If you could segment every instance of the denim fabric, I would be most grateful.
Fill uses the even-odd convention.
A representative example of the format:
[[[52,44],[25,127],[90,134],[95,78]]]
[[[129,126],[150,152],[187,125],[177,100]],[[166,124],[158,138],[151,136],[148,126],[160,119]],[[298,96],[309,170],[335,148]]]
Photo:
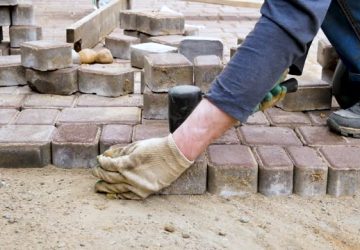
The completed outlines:
[[[242,45],[224,70],[217,78],[214,82],[206,98],[222,110],[241,122],[245,122],[252,113],[256,106],[270,90],[283,72],[292,65],[302,61],[308,50],[309,45],[315,36],[324,20],[326,14],[332,0],[266,0],[261,9],[261,17],[254,29],[247,37]]]

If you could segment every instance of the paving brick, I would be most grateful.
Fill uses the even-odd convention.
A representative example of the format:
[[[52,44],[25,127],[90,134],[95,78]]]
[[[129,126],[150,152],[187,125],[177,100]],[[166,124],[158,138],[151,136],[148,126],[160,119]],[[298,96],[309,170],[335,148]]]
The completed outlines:
[[[100,140],[100,153],[104,152],[112,146],[117,145],[124,145],[124,146],[132,142],[132,133],[133,129],[132,126],[126,125],[105,125],[103,128]]]
[[[147,34],[140,32],[138,32],[138,38],[139,38],[141,43],[147,43],[152,41],[148,40],[152,37],[151,36]]]
[[[95,95],[89,95],[85,94],[79,96],[77,104],[77,107],[143,107],[143,96],[139,94],[126,95],[124,96],[112,98],[99,96]]]
[[[296,93],[288,93],[283,101],[276,105],[286,111],[304,111],[323,110],[330,109],[332,100],[332,90],[330,85],[319,84],[321,85],[305,86],[300,86]]]
[[[54,70],[63,68],[70,67],[72,63],[72,45],[67,43],[52,41],[41,40],[39,41],[35,41],[23,43],[21,46],[21,52],[22,64],[24,67],[36,69],[42,71]]]
[[[317,127],[305,126],[303,127],[299,127],[297,130],[298,133],[305,145],[312,146],[334,145],[342,145],[346,144],[346,142],[345,138],[336,134],[331,132],[328,127]]]
[[[232,196],[246,196],[257,192],[258,178],[258,166],[249,147],[238,145],[211,145],[208,150],[209,163],[208,168],[208,191],[211,193],[227,197]]]
[[[97,107],[92,108],[65,108],[61,113],[58,119],[57,124],[77,123],[81,124],[85,123],[102,125],[107,124],[123,124],[134,125],[139,123],[141,118],[141,109],[134,107]]]
[[[131,45],[138,44],[140,43],[140,39],[136,37],[123,35],[123,34],[116,33],[112,33],[106,37],[105,40],[105,47],[109,49],[114,57],[124,59],[130,60],[131,56],[131,53],[130,49]]]
[[[139,32],[135,30],[124,30],[124,35],[130,36],[138,38],[139,36]]]
[[[51,151],[50,144],[55,127],[51,126],[41,125],[34,126],[30,125],[7,125],[0,128],[0,167],[9,168],[24,167],[42,167],[51,164]]]
[[[167,120],[168,118],[168,93],[155,93],[151,91],[148,87],[145,87],[144,94],[144,99],[143,118],[146,119],[163,120]]]
[[[10,48],[9,50],[9,54],[12,55],[21,55],[21,49],[19,48]]]
[[[168,187],[160,191],[160,194],[167,195],[200,195],[206,193],[207,181],[207,161],[205,156],[201,155],[194,163],[191,167],[184,172],[179,178]]]
[[[23,25],[21,26],[11,26],[9,29],[10,39],[10,43],[11,47],[18,48],[19,48],[21,44],[25,42],[41,40],[42,38],[42,28],[37,26],[29,25]]]
[[[222,71],[223,69],[223,65],[219,57],[213,55],[210,55],[206,56],[201,56],[195,57],[194,62],[194,81],[195,85],[199,87],[203,93],[204,93],[208,92],[210,88],[212,83],[216,78]]]
[[[165,12],[153,11],[144,11],[137,13],[136,24],[136,29],[141,32],[148,34],[152,36],[171,35],[183,34],[185,29],[185,20],[184,16],[180,13]]]
[[[61,111],[59,111],[55,109],[27,109],[22,111],[21,112],[15,122],[15,124],[20,125],[54,125],[57,118],[60,112]]]
[[[134,127],[133,139],[132,140],[133,142],[143,140],[154,138],[164,137],[168,135],[169,135],[169,126],[167,122],[165,123],[159,124],[161,123],[155,124],[144,124],[138,125]]]
[[[35,21],[34,8],[32,4],[21,3],[12,9],[11,15],[12,17],[12,25],[34,25],[35,23]]]
[[[188,58],[190,62],[194,62],[194,58],[198,56],[207,55],[214,55],[218,56],[222,61],[223,57],[224,46],[221,40],[217,38],[200,37],[194,36],[188,36],[182,41],[181,42],[179,48],[179,53],[183,54],[186,58]]]
[[[245,144],[253,146],[260,145],[268,145],[291,146],[298,146],[302,145],[300,139],[298,138],[293,130],[289,128],[275,127],[248,126],[243,126],[238,129],[241,142]]]
[[[21,107],[25,97],[25,95],[20,95],[4,94],[0,94],[0,108],[9,108],[20,109],[20,107]]]
[[[259,166],[259,192],[267,196],[286,196],[292,194],[293,188],[293,164],[284,149],[278,146],[264,146],[258,147],[255,150]]]
[[[231,128],[223,135],[219,138],[215,140],[212,144],[239,144],[239,142],[240,142],[235,128]]]
[[[166,36],[159,36],[151,37],[149,38],[149,42],[157,43],[169,46],[175,47],[179,47],[182,40],[186,38],[185,36],[181,35],[168,35]]]
[[[140,11],[136,10],[124,10],[120,12],[120,28],[126,30],[137,30],[137,13]]]
[[[131,46],[131,65],[134,67],[139,68],[143,68],[144,66],[144,56],[151,54],[171,53],[175,53],[177,52],[177,48],[176,47],[168,46],[162,44],[154,43],[142,43],[144,44],[132,45]]]
[[[297,127],[303,125],[311,125],[311,122],[307,114],[300,112],[289,112],[282,110],[278,108],[271,108],[265,111],[265,112],[272,126],[278,126],[293,127],[291,128]]]
[[[17,116],[19,112],[15,109],[0,109],[0,125],[6,125],[14,121]]]
[[[78,78],[79,90],[84,93],[94,93],[101,96],[117,97],[131,93],[133,93],[134,89],[134,71],[117,64],[95,64],[93,65],[83,65],[79,67],[78,74]]]
[[[10,26],[11,24],[11,18],[10,9],[9,7],[1,6],[0,7],[0,24],[1,28],[3,26]]]
[[[69,107],[72,107],[76,98],[75,96],[61,96],[57,95],[39,94],[31,94],[33,95],[28,95],[25,100],[23,106],[23,108],[44,108],[48,109],[50,108],[61,109]]]
[[[318,154],[315,149],[308,147],[300,147],[294,146],[292,147],[288,147],[287,150],[294,164],[294,193],[299,194],[297,195],[308,197],[326,195],[327,183],[328,169],[327,165],[323,159]]]
[[[245,124],[248,125],[258,125],[269,126],[270,124],[270,123],[263,112],[260,111],[255,113],[249,117]]]
[[[38,92],[46,94],[66,95],[70,95],[78,91],[78,66],[74,65],[73,67],[51,71],[39,71],[31,69],[26,69],[26,79],[30,86]]]
[[[6,42],[2,41],[2,43],[0,40],[0,49],[2,56],[6,56],[9,55],[10,42]]]
[[[21,85],[25,85],[26,83],[25,74],[25,70],[22,66],[21,64],[21,60],[20,56],[1,56],[0,59],[0,86],[8,86]]]
[[[157,54],[149,55],[145,56],[145,63],[144,72],[145,82],[152,92],[168,92],[169,89],[178,85],[193,85],[193,66],[191,62],[186,59],[183,55],[174,53],[166,53],[164,54]]]
[[[322,111],[311,111],[307,112],[308,115],[312,123],[312,125],[317,126],[323,126],[327,125],[327,120],[329,116],[333,111],[328,111],[324,110]]]
[[[360,156],[359,152],[360,148],[356,147],[336,146],[330,146],[328,147],[321,147],[321,152],[329,163],[328,188],[327,190],[328,194],[335,196],[344,196],[353,195],[357,193],[360,189]]]
[[[13,6],[18,5],[18,0],[1,0],[0,3],[1,6]]]
[[[320,39],[318,43],[317,56],[317,60],[320,65],[325,69],[328,69],[335,70],[339,57],[335,49],[330,43],[329,41],[324,39]]]
[[[95,125],[91,125],[87,124],[83,125],[78,125],[68,124],[59,127],[53,139],[52,144],[52,152],[53,164],[58,167],[67,168],[91,168],[97,166],[97,156],[99,153],[99,148],[100,128]]]

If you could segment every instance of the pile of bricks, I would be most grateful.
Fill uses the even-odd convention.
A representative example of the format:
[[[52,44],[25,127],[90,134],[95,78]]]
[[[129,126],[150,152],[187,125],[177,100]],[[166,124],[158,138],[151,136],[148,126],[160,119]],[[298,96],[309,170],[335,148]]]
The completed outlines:
[[[32,3],[20,3],[16,0],[0,0],[0,43],[1,41],[0,50],[0,55],[20,55],[20,45],[24,42],[40,40],[42,39],[42,28],[35,25],[34,9]],[[4,33],[3,35],[4,27],[9,27],[9,32],[10,42],[3,42]]]

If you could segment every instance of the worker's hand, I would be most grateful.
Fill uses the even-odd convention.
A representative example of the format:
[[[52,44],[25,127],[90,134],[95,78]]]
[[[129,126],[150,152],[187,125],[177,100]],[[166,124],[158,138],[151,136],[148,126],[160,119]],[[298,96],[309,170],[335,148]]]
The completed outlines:
[[[261,102],[259,106],[259,110],[264,111],[269,108],[274,107],[278,102],[282,101],[285,97],[287,92],[287,88],[278,84],[264,97],[264,98],[262,102]]]
[[[101,180],[96,183],[95,190],[103,193],[116,194],[118,198],[125,199],[143,199],[156,192],[168,186],[178,178],[185,170],[191,166],[193,162],[189,161],[179,150],[173,139],[171,134],[167,137],[161,138],[157,138],[136,142],[125,147],[116,146],[109,149],[104,154],[99,156],[98,159],[100,166],[93,169],[93,175]]]

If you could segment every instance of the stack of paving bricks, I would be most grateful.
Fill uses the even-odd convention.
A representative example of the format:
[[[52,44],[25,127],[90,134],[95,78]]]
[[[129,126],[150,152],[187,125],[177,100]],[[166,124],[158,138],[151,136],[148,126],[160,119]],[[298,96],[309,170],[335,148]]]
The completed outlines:
[[[26,2],[20,3],[16,0],[0,0],[0,40],[1,44],[0,49],[2,55],[20,55],[20,46],[23,42],[40,40],[42,37],[42,31],[41,27],[35,25],[34,9],[32,4]],[[5,26],[9,26],[9,32],[10,42],[2,42],[3,38],[3,31]]]

